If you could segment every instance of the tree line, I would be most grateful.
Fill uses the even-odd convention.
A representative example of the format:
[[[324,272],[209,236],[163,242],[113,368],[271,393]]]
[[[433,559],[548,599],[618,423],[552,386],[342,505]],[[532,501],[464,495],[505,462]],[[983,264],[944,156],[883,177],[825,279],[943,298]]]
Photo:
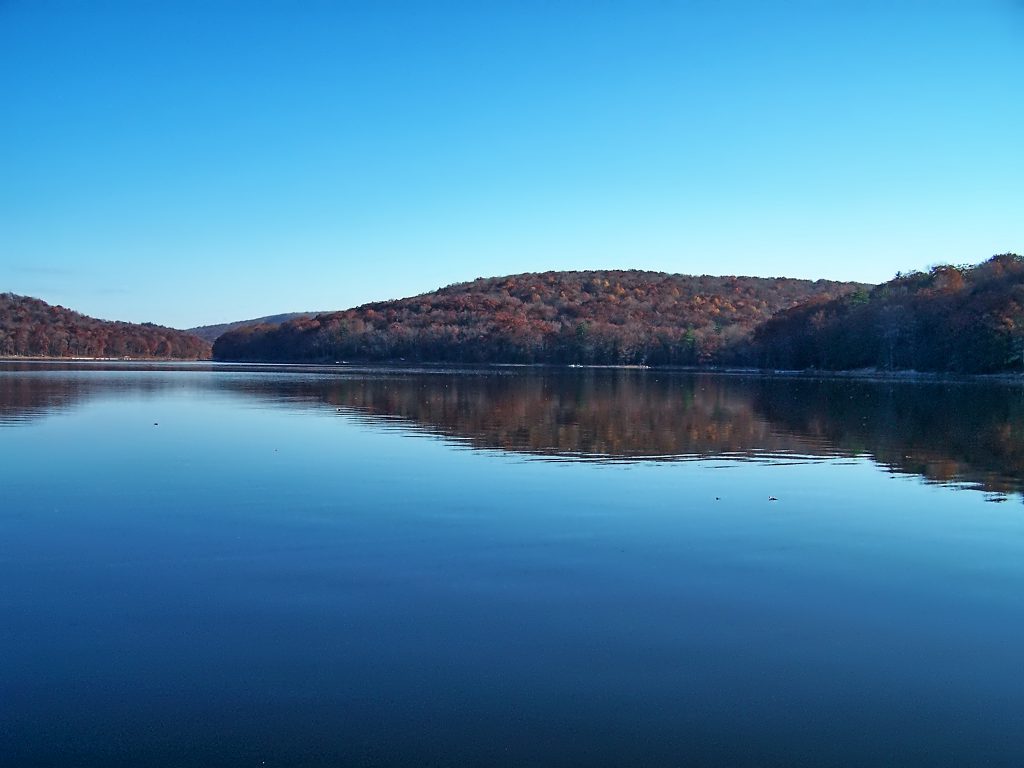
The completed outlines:
[[[0,356],[67,357],[109,357],[201,359],[210,357],[211,348],[208,342],[193,335],[149,323],[137,324],[100,320],[33,298],[3,292],[0,296]]]
[[[282,323],[259,323],[232,329],[215,340],[211,353],[217,359],[243,361],[390,361],[464,363],[624,364],[658,366],[736,365],[774,369],[869,369],[970,373],[1024,371],[1024,258],[1008,252],[974,266],[940,264],[924,272],[903,273],[880,285],[773,278],[692,276],[621,270],[533,273],[475,280],[411,298],[368,304],[344,311],[295,316]],[[0,293],[0,356],[205,358],[211,354],[210,343],[191,334],[153,325],[101,321],[40,300]]]
[[[533,273],[475,280],[411,298],[369,304],[353,309],[296,318],[281,324],[255,324],[228,331],[213,343],[216,359],[244,361],[362,361],[403,360],[416,362],[695,365],[744,359],[754,329],[776,313],[811,299],[828,300],[865,287],[861,284],[774,278],[690,276],[641,271],[586,271]]]
[[[857,290],[836,298],[816,298],[779,313],[755,330],[751,363],[766,368],[848,370],[866,368],[964,373],[989,373],[1024,370],[1024,257],[1009,253],[995,256],[976,266],[938,265],[925,272],[902,274],[874,288]]]

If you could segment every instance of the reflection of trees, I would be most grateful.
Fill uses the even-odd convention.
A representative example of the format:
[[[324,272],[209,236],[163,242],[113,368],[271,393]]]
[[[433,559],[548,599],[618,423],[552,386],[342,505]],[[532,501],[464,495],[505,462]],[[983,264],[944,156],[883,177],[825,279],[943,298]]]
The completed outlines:
[[[1024,489],[1024,392],[1020,388],[986,383],[893,383],[820,380],[788,382],[788,395],[766,382],[759,392],[754,407],[779,428],[826,442],[842,453],[865,454],[896,471],[917,474],[936,482],[960,481],[992,491],[1018,491]]]
[[[82,380],[25,375],[8,375],[0,372],[0,426],[26,421],[71,408],[90,393],[96,387]]]
[[[663,374],[616,371],[591,371],[578,374],[468,375],[425,374],[272,382],[246,381],[243,386],[252,394],[295,402],[322,403],[375,421],[396,419],[429,432],[462,440],[473,446],[566,457],[595,457],[630,460],[792,454],[812,456],[867,455],[892,470],[920,475],[931,481],[968,483],[993,491],[1024,490],[1024,391],[992,384],[932,384]]]
[[[474,447],[503,449],[561,456],[594,456],[608,458],[695,457],[709,454],[775,452],[810,452],[799,435],[779,433],[753,410],[748,384],[709,376],[669,376],[618,371],[591,371],[578,374],[478,375],[457,376],[440,374],[267,383],[261,394],[301,401],[318,401],[371,418],[397,418],[431,432],[468,441]],[[258,392],[247,382],[248,391]]]
[[[332,369],[332,375],[297,373],[255,374],[247,370],[228,374],[190,369],[189,387],[259,399],[276,407],[337,409],[376,424],[395,423],[456,440],[473,448],[498,449],[553,457],[637,460],[737,456],[750,458],[784,454],[810,456],[867,455],[888,468],[942,482],[957,481],[1000,492],[1024,490],[1024,389],[993,384],[907,383],[676,374],[630,371],[556,371],[451,373]],[[176,374],[133,374],[125,367],[115,373],[71,367],[63,371],[30,366],[15,374],[9,364],[0,371],[0,426],[67,410],[92,398],[145,394],[182,385]]]
[[[128,367],[112,370],[97,366],[88,369],[65,363],[3,363],[0,367],[0,427],[14,425],[69,411],[94,398],[121,396],[129,394],[153,393],[173,386],[173,381],[162,377],[125,376]],[[139,366],[133,370],[142,370],[145,366]]]

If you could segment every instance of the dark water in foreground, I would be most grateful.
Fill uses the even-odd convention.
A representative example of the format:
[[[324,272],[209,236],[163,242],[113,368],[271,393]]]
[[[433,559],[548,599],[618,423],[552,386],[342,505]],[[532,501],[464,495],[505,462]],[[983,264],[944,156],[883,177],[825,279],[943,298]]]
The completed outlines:
[[[1024,749],[1024,389],[1000,385],[825,382],[631,372],[435,372],[206,367],[0,364],[0,766],[783,765],[1020,765]]]

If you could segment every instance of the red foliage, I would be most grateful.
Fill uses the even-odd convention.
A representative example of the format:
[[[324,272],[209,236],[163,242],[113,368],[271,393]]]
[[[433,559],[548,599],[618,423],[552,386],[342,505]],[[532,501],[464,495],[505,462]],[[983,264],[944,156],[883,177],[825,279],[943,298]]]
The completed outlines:
[[[50,305],[38,299],[3,292],[0,296],[0,356],[77,357],[108,357],[200,359],[210,357],[210,343],[194,335],[148,323],[136,324],[98,320],[59,306]]]
[[[228,332],[216,341],[213,352],[218,359],[253,360],[396,359],[464,362],[693,364],[734,359],[753,328],[777,312],[815,296],[838,296],[858,288],[858,284],[771,278],[690,276],[638,271],[536,272],[472,281],[419,296],[294,320],[279,326]]]

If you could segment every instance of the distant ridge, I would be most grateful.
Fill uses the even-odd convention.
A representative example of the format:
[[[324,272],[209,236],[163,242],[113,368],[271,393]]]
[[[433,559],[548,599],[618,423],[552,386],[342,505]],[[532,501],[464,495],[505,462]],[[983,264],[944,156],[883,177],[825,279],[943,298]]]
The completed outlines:
[[[212,351],[209,342],[195,335],[149,323],[137,324],[96,319],[57,305],[51,305],[40,299],[0,292],[0,356],[112,358],[130,357],[139,358],[208,359]]]
[[[290,320],[315,316],[317,312],[294,312],[267,316],[253,319],[226,323],[202,326],[187,329],[186,332],[199,336],[212,344],[217,338],[227,331],[234,330],[243,326],[260,324],[265,325],[275,326]]]
[[[277,324],[245,325],[221,334],[214,343],[215,359],[245,361],[405,360],[421,362],[695,365],[735,360],[757,326],[780,311],[812,299],[824,301],[870,287],[860,283],[781,278],[693,276],[634,270],[602,270],[534,273],[479,279],[409,298],[368,304],[353,309],[299,317]]]

